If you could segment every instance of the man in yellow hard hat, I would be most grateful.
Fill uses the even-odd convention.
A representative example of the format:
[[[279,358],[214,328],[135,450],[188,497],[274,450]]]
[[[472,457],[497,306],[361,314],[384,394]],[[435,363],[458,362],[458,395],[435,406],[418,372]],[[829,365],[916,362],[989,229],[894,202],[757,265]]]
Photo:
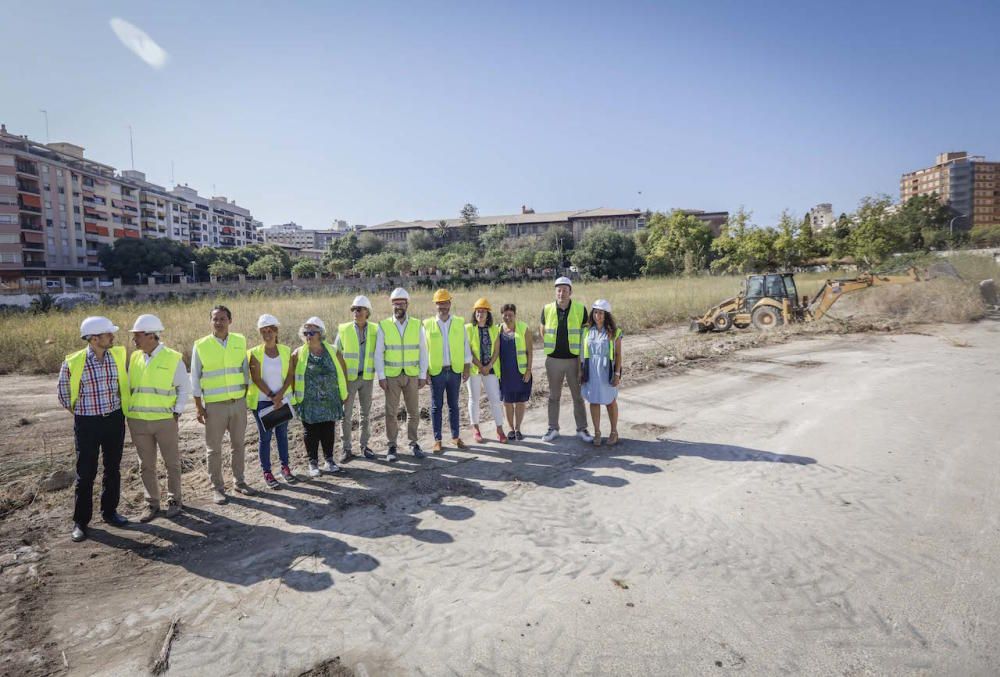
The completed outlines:
[[[432,299],[437,308],[437,316],[424,319],[424,329],[427,337],[428,355],[428,374],[430,379],[432,399],[430,410],[434,439],[433,452],[442,453],[442,422],[444,400],[447,396],[452,444],[460,450],[466,446],[460,437],[460,417],[459,400],[461,385],[469,379],[472,356],[463,318],[451,315],[452,297],[446,289],[437,289]]]
[[[378,324],[374,364],[374,368],[380,387],[385,393],[386,434],[388,443],[386,458],[388,462],[397,462],[398,410],[400,395],[404,400],[407,416],[407,435],[411,452],[419,460],[426,457],[418,442],[419,406],[418,389],[426,385],[428,362],[427,343],[424,329],[419,320],[408,315],[409,294],[404,288],[396,288],[390,295],[394,315],[383,320]]]
[[[87,346],[66,356],[60,370],[57,389],[59,404],[74,415],[74,432],[76,452],[76,478],[72,541],[85,541],[93,510],[93,489],[100,457],[103,452],[103,472],[100,508],[105,521],[114,526],[126,526],[129,521],[117,512],[120,496],[120,464],[124,445],[125,417],[129,402],[129,390],[124,347],[114,346],[115,333],[119,329],[106,317],[95,316],[85,318],[80,327],[80,336]]]

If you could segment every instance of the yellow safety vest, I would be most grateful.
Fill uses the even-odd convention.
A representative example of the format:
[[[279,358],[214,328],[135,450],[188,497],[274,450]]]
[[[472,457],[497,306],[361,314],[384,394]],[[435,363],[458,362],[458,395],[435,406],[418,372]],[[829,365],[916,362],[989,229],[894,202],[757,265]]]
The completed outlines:
[[[194,351],[198,353],[202,369],[199,384],[202,391],[202,399],[207,403],[228,401],[245,397],[247,386],[243,368],[243,364],[247,357],[246,339],[243,335],[229,332],[225,349],[212,334],[195,341]]]
[[[526,373],[527,367],[526,333],[528,329],[527,323],[518,320],[515,324],[515,330],[514,335],[518,370],[522,375]],[[495,366],[498,378],[501,378],[501,366],[502,360],[498,360]]]
[[[293,396],[291,402],[295,406],[304,400],[305,381],[305,372],[308,361],[309,349],[306,343],[295,350],[296,358],[296,366],[295,370]],[[337,373],[339,393],[342,401],[346,400],[348,395],[347,380],[336,355],[336,351],[331,343],[324,341],[323,343],[333,362]]]
[[[383,333],[384,343],[384,373],[386,377],[395,377],[403,373],[412,377],[418,376],[420,372],[419,352],[420,346],[420,322],[408,317],[403,336],[401,338],[394,318],[390,317],[383,320],[379,323]]]
[[[492,355],[488,356],[484,359],[480,355],[480,338],[478,324],[470,323],[465,325],[471,352],[475,358],[481,362],[488,362]],[[495,324],[488,326],[488,332],[491,342],[491,346],[496,346],[499,334],[499,326]],[[471,374],[476,375],[480,373],[479,368],[472,364],[471,369]],[[499,361],[498,359],[494,373],[498,373]]]
[[[440,374],[443,368],[443,336],[436,316],[425,320],[424,325],[426,335],[429,363],[428,372],[432,377]],[[451,316],[448,339],[451,361],[450,367],[453,372],[460,373],[464,370],[464,359],[465,323],[463,318],[456,316]]]
[[[361,364],[360,345],[354,321],[338,325],[338,333],[343,357],[347,366],[347,378],[352,382],[359,378],[359,368]],[[377,331],[373,323],[369,322],[365,326],[366,336],[366,349],[361,376],[363,380],[372,380],[374,376],[374,354],[377,341]]]
[[[579,347],[582,337],[581,326],[585,317],[585,308],[583,304],[575,301],[571,301],[567,318],[567,326],[569,349],[573,355],[579,355]],[[558,320],[557,304],[553,302],[544,307],[544,331],[543,338],[545,355],[549,355],[555,350]]]
[[[146,364],[143,350],[135,350],[130,358],[129,373],[131,388],[131,400],[128,414],[129,418],[143,420],[158,420],[167,419],[173,416],[177,398],[177,394],[173,382],[177,367],[182,358],[180,353],[165,346]]]
[[[618,327],[616,330],[614,339],[610,341],[609,358],[613,368],[615,354],[615,343],[622,335],[622,330]],[[584,338],[584,343],[583,358],[588,360],[590,356],[589,341],[589,332],[588,336]]]
[[[66,361],[70,376],[70,408],[75,410],[75,405],[78,401],[84,368],[89,348],[84,348],[67,356]],[[121,346],[113,346],[107,351],[111,354],[117,369],[117,378],[123,413],[128,414],[129,398],[128,376],[126,370],[126,349]]]
[[[281,374],[283,383],[287,376],[290,360],[291,351],[289,347],[283,344],[276,344],[281,362]],[[256,410],[259,398],[259,390],[252,377],[247,387],[247,395],[246,399],[248,408]],[[265,355],[265,347],[263,343],[251,349],[247,352],[247,359],[253,357],[257,360],[262,372]]]

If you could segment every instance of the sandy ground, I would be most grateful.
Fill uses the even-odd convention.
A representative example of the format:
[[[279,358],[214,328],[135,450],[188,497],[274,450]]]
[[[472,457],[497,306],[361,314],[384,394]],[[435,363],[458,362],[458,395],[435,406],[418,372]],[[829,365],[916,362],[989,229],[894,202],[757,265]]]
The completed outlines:
[[[4,592],[32,586],[26,602],[5,604],[0,619],[5,637],[31,626],[34,645],[19,646],[0,667],[14,675],[33,671],[118,675],[146,673],[172,619],[180,621],[168,675],[294,675],[336,657],[347,674],[700,674],[738,670],[752,674],[997,674],[1000,670],[1000,473],[996,404],[1000,399],[1000,323],[994,320],[963,326],[931,327],[912,334],[826,336],[740,352],[729,359],[625,388],[621,394],[623,444],[596,448],[565,436],[552,445],[539,442],[545,427],[544,405],[535,404],[523,429],[532,435],[518,446],[490,444],[417,462],[406,456],[395,466],[356,460],[344,476],[325,477],[219,507],[205,504],[196,487],[184,517],[122,530],[94,523],[91,541],[77,546],[64,537],[66,504],[34,506],[33,530],[3,535],[20,537],[21,561],[4,569]],[[44,417],[24,427],[31,447],[48,424]],[[572,430],[571,408],[564,402],[561,427]]]

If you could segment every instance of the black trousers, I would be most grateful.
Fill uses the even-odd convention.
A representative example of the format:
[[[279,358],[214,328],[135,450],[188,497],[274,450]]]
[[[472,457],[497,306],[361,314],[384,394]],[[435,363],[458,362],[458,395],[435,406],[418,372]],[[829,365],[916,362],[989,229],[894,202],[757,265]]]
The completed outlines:
[[[125,419],[122,411],[118,410],[105,416],[75,416],[74,431],[77,457],[75,493],[74,522],[84,527],[89,524],[93,513],[93,490],[98,468],[99,456],[103,451],[103,466],[102,487],[100,501],[101,513],[106,517],[116,513],[120,498],[120,470],[125,434]]]
[[[318,423],[303,423],[304,431],[304,442],[309,460],[317,463],[319,448],[322,444],[324,459],[330,461],[333,457],[333,451],[335,440],[335,435],[338,422],[330,421],[326,421]]]

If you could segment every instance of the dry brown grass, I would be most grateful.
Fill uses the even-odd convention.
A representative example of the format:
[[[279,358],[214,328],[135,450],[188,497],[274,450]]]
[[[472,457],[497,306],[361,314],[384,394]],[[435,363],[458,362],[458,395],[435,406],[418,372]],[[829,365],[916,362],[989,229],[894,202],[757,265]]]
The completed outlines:
[[[898,321],[903,324],[932,323],[963,323],[982,318],[986,312],[986,307],[976,285],[966,281],[952,278],[937,278],[929,281],[907,285],[879,287],[856,293],[833,306],[832,315],[838,317],[850,315],[856,319],[875,318]]]

